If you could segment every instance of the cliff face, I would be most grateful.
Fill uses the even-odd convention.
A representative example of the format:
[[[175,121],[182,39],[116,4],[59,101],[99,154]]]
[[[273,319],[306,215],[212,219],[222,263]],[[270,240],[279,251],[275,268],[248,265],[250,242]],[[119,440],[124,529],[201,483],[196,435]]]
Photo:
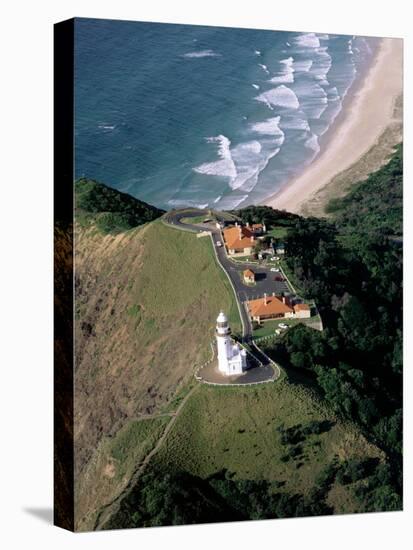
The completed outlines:
[[[93,226],[76,228],[75,237],[75,444],[76,500],[79,514],[82,515],[82,502],[90,489],[89,484],[96,484],[96,475],[91,476],[89,465],[97,462],[96,449],[103,437],[112,437],[133,418],[158,413],[192,377],[195,365],[204,362],[210,355],[210,342],[217,312],[222,308],[228,311],[236,308],[231,289],[222,272],[214,262],[210,239],[197,239],[195,235],[168,228],[160,220],[151,223],[117,235],[104,235]],[[100,495],[103,503],[112,495]]]

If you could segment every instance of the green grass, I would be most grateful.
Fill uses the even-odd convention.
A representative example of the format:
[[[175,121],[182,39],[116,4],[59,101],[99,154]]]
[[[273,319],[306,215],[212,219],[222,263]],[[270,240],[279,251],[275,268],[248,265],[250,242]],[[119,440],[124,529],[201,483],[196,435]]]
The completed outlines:
[[[378,456],[379,451],[371,445],[351,426],[342,424],[317,401],[308,390],[289,384],[285,379],[276,383],[247,388],[201,387],[189,400],[155,459],[158,465],[167,470],[185,471],[204,478],[225,468],[234,474],[237,479],[265,479],[284,483],[285,491],[304,493],[313,486],[320,471],[336,456],[343,460],[350,457]],[[304,425],[315,420],[331,420],[336,423],[330,430],[322,434],[309,436],[301,443],[302,451],[299,458],[284,460],[289,449],[281,442],[278,428],[283,425],[287,428],[300,424]]]
[[[187,224],[198,224],[202,223],[206,220],[208,219],[213,220],[215,216],[202,215],[200,216],[189,217],[185,218],[185,217],[180,219],[181,222]]]
[[[125,486],[139,464],[154,447],[162,434],[171,417],[160,417],[151,419],[131,420],[116,433],[114,437],[105,437],[98,446],[95,459],[89,462],[87,467],[76,479],[75,493],[78,500],[76,513],[79,523],[78,528],[89,530],[93,525],[98,511],[101,506],[111,501],[115,495],[119,494]],[[87,485],[88,490],[84,490]]]
[[[295,289],[295,290],[299,295],[304,296],[304,294],[299,284],[295,278],[294,275],[288,266],[284,258],[280,258],[279,264],[283,270],[286,276],[291,283]]]
[[[284,323],[291,327],[299,321],[296,319],[278,319],[280,320],[268,321],[264,322],[260,327],[253,331],[253,339],[265,337],[271,335],[275,335],[275,331],[278,327],[280,323]]]
[[[197,238],[194,234],[169,227],[160,220],[156,221],[116,237],[91,234],[91,230],[79,230],[79,255],[86,254],[88,263],[96,268],[88,280],[88,272],[85,268],[85,284],[91,296],[100,296],[98,317],[95,299],[90,299],[77,313],[78,323],[89,318],[97,319],[96,337],[82,340],[83,357],[78,375],[88,390],[88,395],[77,393],[82,429],[79,447],[91,449],[91,453],[82,455],[83,461],[76,494],[78,517],[86,516],[89,509],[102,506],[106,501],[115,498],[123,483],[123,477],[128,477],[132,463],[141,458],[141,449],[149,449],[152,440],[145,439],[142,445],[137,443],[146,424],[130,424],[128,420],[146,412],[158,412],[169,406],[173,407],[188,384],[192,383],[194,370],[210,358],[216,320],[221,308],[227,313],[234,333],[241,332],[241,323],[234,293],[226,274],[217,263],[211,240]],[[125,423],[128,427],[114,450],[114,456],[110,455],[105,446],[110,444],[97,434],[96,425],[105,426],[105,433],[115,433],[115,428]],[[103,473],[106,467],[114,471],[117,483]],[[157,437],[158,424],[147,424],[153,432],[153,438]]]
[[[182,218],[179,220],[183,223],[190,223],[188,224],[197,223],[202,223],[206,220],[210,220],[215,221],[215,215],[209,216],[206,214],[202,215],[204,216],[195,216],[187,218]]]
[[[142,307],[138,304],[135,304],[130,307],[129,307],[127,311],[128,315],[129,315],[136,318],[140,316],[141,308]]]
[[[159,417],[159,418],[139,420],[132,420],[120,430],[112,441],[109,447],[109,454],[115,460],[116,470],[116,476],[119,480],[126,475],[130,475],[133,469],[139,462],[143,460],[156,443],[161,436],[165,428],[166,424],[170,421],[170,417]]]
[[[288,230],[286,227],[282,226],[276,226],[267,232],[267,235],[271,236],[277,239],[283,239],[287,236]]]
[[[216,318],[221,308],[226,311],[234,331],[242,330],[234,294],[226,275],[217,263],[210,239],[199,239],[189,233],[170,228],[159,222],[155,222],[145,236],[145,254],[143,260],[143,269],[133,292],[140,300],[145,316],[155,320],[161,330],[176,319],[192,326],[196,335],[198,319],[202,319],[203,327],[207,321],[212,336]],[[151,326],[147,325],[145,336],[150,336]],[[182,315],[190,309],[192,313],[187,313],[183,319]]]

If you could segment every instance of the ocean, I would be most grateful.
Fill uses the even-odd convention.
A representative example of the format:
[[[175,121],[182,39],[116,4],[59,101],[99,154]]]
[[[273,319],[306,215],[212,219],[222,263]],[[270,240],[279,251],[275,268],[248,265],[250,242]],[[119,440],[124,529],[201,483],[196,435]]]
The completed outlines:
[[[75,175],[92,178],[161,208],[169,209],[190,206],[230,209],[262,202],[288,182],[318,155],[320,138],[329,129],[342,107],[343,100],[372,58],[378,39],[362,37],[313,33],[256,30],[89,19],[75,19]]]

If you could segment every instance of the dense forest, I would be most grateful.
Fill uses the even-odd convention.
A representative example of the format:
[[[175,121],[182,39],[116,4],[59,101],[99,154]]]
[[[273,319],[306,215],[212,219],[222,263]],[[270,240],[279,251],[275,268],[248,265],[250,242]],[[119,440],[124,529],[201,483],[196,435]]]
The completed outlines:
[[[268,206],[261,205],[263,206],[249,206],[239,210],[234,210],[230,212],[239,217],[243,223],[264,223],[267,227],[280,226],[291,227],[300,217],[296,214],[291,213],[284,211],[276,210]]]
[[[316,515],[333,513],[326,498],[333,481],[344,486],[356,482],[353,496],[359,503],[358,511],[400,510],[402,506],[402,340],[402,149],[401,145],[388,164],[359,184],[344,198],[335,200],[328,205],[328,219],[305,218],[266,207],[249,207],[235,212],[245,222],[266,222],[269,226],[283,225],[289,228],[285,239],[287,268],[304,295],[315,299],[326,328],[322,333],[300,325],[289,330],[282,339],[265,345],[265,351],[283,366],[291,382],[310,386],[339,417],[357,424],[367,438],[381,448],[387,457],[385,461],[371,460],[333,461],[325,466],[313,488],[306,495],[288,494],[275,484],[266,481],[238,480],[229,472],[222,471],[207,479],[196,478],[185,473],[148,470],[105,527],[111,528],[207,522],[211,521]],[[286,429],[278,427],[279,436],[286,449],[285,461],[297,454],[301,442],[307,434],[330,428],[310,421],[309,425]]]
[[[301,325],[289,331],[281,342],[267,346],[267,352],[293,373],[303,373],[335,410],[344,417],[358,423],[367,437],[384,450],[389,458],[386,467],[369,479],[360,496],[370,503],[373,510],[401,508],[402,486],[402,326],[402,280],[403,274],[401,237],[402,227],[402,148],[401,145],[388,164],[358,185],[345,198],[333,201],[328,210],[334,216],[329,220],[300,218],[290,230],[286,242],[286,262],[295,279],[306,294],[317,301],[326,329],[320,334]]]
[[[149,222],[160,216],[165,212],[157,208],[126,194],[90,179],[80,178],[75,183],[75,192],[76,218],[79,223],[84,224],[93,221],[100,230],[105,233],[115,233],[127,230],[139,225]]]

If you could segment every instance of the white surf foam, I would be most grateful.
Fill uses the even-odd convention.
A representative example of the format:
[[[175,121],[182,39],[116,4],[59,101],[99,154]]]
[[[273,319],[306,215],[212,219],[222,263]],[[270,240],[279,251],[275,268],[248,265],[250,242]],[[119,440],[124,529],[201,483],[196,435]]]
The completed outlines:
[[[328,100],[330,102],[334,102],[340,100],[340,96],[337,87],[333,86],[335,87],[332,87],[327,90]]]
[[[193,200],[187,199],[170,199],[167,203],[173,207],[177,207],[180,208],[189,206],[201,209],[206,209],[209,205],[209,203],[199,203]]]
[[[282,66],[281,70],[277,73],[279,74],[270,79],[270,82],[275,83],[294,83],[294,59],[290,56],[289,58],[281,60],[280,63]]]
[[[221,57],[221,54],[213,51],[214,50],[208,49],[206,50],[190,52],[183,54],[182,58],[183,57],[188,58],[196,58],[215,57]]]
[[[261,51],[260,50],[256,50],[254,51],[255,55],[260,56],[261,56]]]
[[[264,64],[259,63],[258,65],[268,74],[270,74],[267,66]]]
[[[318,48],[320,47],[320,43],[319,39],[316,35],[315,33],[304,33],[295,38],[294,40],[297,46],[307,48]]]
[[[205,138],[208,143],[216,143],[218,147],[217,155],[218,153],[219,160],[212,162],[204,163],[193,169],[195,171],[201,174],[225,177],[229,178],[231,180],[235,178],[237,174],[236,168],[232,157],[230,148],[231,142],[225,135],[219,135],[218,136]]]
[[[295,72],[307,72],[311,69],[313,62],[313,60],[309,59],[308,60],[296,61],[294,61],[293,67]]]
[[[238,175],[231,185],[232,189],[241,189],[242,191],[250,193],[257,185],[259,176],[266,167],[271,159],[281,150],[277,145],[277,140],[267,138],[259,142],[255,141],[243,143],[234,148],[233,152],[233,156],[237,166]]]
[[[324,46],[314,50],[313,57],[313,62],[311,67],[310,72],[319,83],[324,86],[330,85],[327,79],[327,75],[332,65],[332,59],[328,51],[328,46]]]
[[[243,190],[248,192],[256,185],[262,161],[261,153],[262,149],[261,143],[256,140],[252,141],[241,143],[232,149],[232,156],[237,168],[237,176],[230,183],[230,187],[233,189],[238,189],[242,187]]]
[[[291,89],[284,85],[281,85],[277,87],[264,92],[255,98],[258,101],[264,102],[268,105],[282,107],[290,109],[298,109],[300,105],[297,97],[295,93]]]
[[[253,87],[258,90],[259,88],[260,90],[260,86],[256,84],[252,84],[252,88]]]
[[[318,154],[320,150],[320,146],[319,144],[317,135],[313,133],[305,142],[305,147],[306,147],[313,150],[314,152]]]
[[[243,202],[248,198],[248,194],[246,194],[236,198],[229,197],[226,201],[224,196],[222,200],[221,206],[220,204],[221,209],[231,210],[235,209]]]
[[[250,129],[254,132],[264,135],[268,135],[273,136],[277,138],[277,145],[280,146],[284,141],[285,136],[283,132],[280,127],[280,123],[281,117],[279,116],[269,118],[264,121],[251,124]]]
[[[310,127],[307,119],[302,117],[305,116],[303,112],[301,118],[300,116],[294,117],[284,118],[280,125],[282,130],[288,129],[289,130],[293,130],[310,131]]]

